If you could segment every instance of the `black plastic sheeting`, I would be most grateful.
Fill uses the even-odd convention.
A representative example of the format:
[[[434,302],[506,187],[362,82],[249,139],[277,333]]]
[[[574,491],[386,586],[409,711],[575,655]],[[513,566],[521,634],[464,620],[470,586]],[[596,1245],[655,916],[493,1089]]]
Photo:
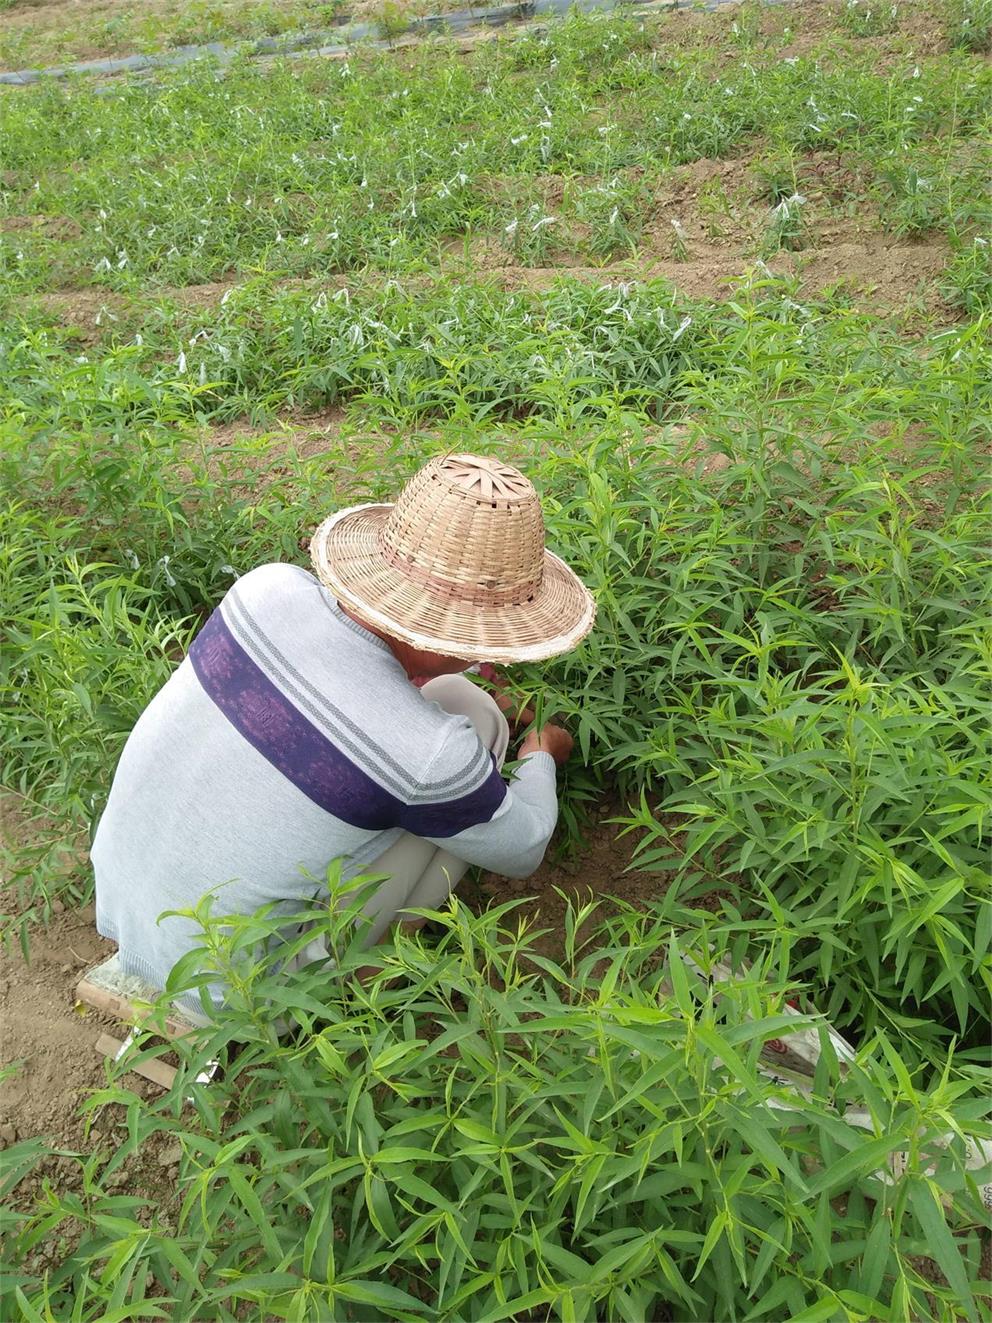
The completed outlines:
[[[95,60],[47,68],[0,73],[0,84],[25,86],[47,79],[61,79],[81,75],[107,76],[128,73],[147,73],[158,69],[178,67],[208,56],[223,65],[243,57],[260,58],[346,55],[358,41],[370,46],[388,48],[392,41],[382,38],[379,23],[352,23],[343,19],[334,43],[327,44],[329,32],[296,34],[281,38],[264,38],[251,42],[232,45],[219,42],[181,46],[167,53]],[[609,12],[619,8],[635,7],[657,11],[698,6],[697,0],[522,0],[518,3],[485,10],[466,10],[411,20],[398,37],[463,32],[474,27],[499,27],[547,15],[562,15],[574,9],[584,12]],[[703,8],[714,9],[737,0],[705,0]]]

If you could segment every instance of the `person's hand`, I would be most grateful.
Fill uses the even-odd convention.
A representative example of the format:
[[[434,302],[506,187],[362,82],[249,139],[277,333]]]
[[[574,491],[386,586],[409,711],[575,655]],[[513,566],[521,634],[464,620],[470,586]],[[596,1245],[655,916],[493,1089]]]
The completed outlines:
[[[514,697],[510,689],[510,682],[505,672],[499,671],[492,664],[482,663],[479,667],[479,675],[492,685],[492,698],[511,724],[520,727],[529,726],[535,719],[535,714],[531,706],[521,707],[518,699]]]
[[[525,727],[531,724],[535,719],[535,711],[530,707],[520,708],[518,701],[505,692],[495,692],[493,696],[495,702],[511,724],[517,727]]]
[[[550,754],[558,766],[562,766],[569,760],[574,744],[572,736],[563,727],[552,724],[547,724],[539,730],[531,731],[521,743],[517,756],[522,759],[530,753],[543,752]]]

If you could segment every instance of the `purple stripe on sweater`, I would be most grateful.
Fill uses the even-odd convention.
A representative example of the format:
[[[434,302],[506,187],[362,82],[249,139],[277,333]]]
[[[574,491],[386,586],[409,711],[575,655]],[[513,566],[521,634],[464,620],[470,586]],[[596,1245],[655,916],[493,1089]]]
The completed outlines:
[[[196,638],[188,654],[196,676],[209,697],[244,739],[316,805],[354,827],[375,831],[398,827],[420,836],[450,837],[472,826],[491,820],[508,791],[494,763],[489,776],[477,789],[457,799],[433,804],[407,805],[377,783],[296,708],[234,638],[219,609],[214,611]]]

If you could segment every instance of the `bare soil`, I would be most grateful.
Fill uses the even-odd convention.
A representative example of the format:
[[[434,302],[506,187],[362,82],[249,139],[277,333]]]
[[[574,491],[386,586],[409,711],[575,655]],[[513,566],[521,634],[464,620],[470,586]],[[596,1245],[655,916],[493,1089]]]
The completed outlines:
[[[93,1044],[101,1032],[112,1031],[111,1022],[91,1011],[75,1008],[74,988],[83,972],[112,953],[114,946],[96,934],[92,905],[60,913],[50,925],[31,931],[29,964],[19,952],[4,951],[0,960],[0,1069],[14,1065],[15,1071],[0,1081],[0,1131],[7,1142],[45,1136],[60,1146],[72,1148],[82,1141],[82,1129],[75,1112],[87,1091],[104,1084],[107,1074]]]
[[[476,884],[477,894],[473,896],[470,882],[465,889],[466,902],[478,909],[508,901],[518,902],[516,916],[541,935],[535,940],[535,949],[556,959],[563,953],[565,912],[570,901],[577,906],[593,901],[599,904],[597,916],[602,919],[618,912],[626,905],[642,911],[663,895],[668,883],[667,875],[636,870],[630,863],[636,837],[622,836],[623,826],[610,820],[619,814],[616,807],[603,805],[588,832],[582,850],[573,859],[550,856],[536,873],[527,879],[508,879],[484,873]]]
[[[924,54],[947,50],[946,36],[939,8],[921,3],[899,4],[895,27],[888,33],[864,37],[848,33],[842,25],[843,0],[805,0],[802,4],[785,3],[766,7],[760,13],[750,9],[742,15],[742,6],[729,5],[711,13],[697,10],[681,10],[670,17],[671,28],[682,36],[674,38],[687,45],[723,39],[725,58],[737,58],[751,46],[760,48],[774,42],[782,42],[780,53],[783,59],[806,57],[840,36],[854,53],[870,53],[881,62],[889,55]]]

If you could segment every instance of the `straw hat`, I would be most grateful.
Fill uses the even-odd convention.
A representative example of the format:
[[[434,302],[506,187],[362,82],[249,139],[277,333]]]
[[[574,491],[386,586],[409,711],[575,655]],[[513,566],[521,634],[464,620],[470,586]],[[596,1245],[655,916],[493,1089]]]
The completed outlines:
[[[415,647],[464,659],[506,662],[544,659],[570,650],[591,630],[596,612],[592,596],[576,575],[544,546],[544,526],[539,498],[532,484],[516,469],[489,458],[457,453],[431,461],[405,486],[394,505],[360,505],[337,512],[322,522],[311,540],[311,556],[318,576],[346,607],[375,628]]]

